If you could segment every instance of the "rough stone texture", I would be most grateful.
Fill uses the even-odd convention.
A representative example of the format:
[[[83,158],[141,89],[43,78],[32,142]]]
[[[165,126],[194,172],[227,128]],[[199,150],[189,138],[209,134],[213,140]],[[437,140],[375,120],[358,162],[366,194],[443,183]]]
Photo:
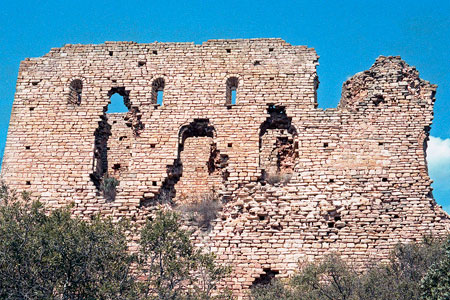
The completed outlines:
[[[450,218],[433,200],[427,168],[425,150],[432,119],[436,86],[419,78],[418,72],[397,57],[379,57],[370,70],[357,74],[344,83],[341,101],[337,109],[318,110],[316,97],[318,57],[313,49],[302,46],[292,46],[280,39],[256,39],[252,40],[212,40],[199,45],[191,43],[159,43],[107,42],[101,45],[69,45],[54,49],[41,58],[27,59],[21,63],[2,169],[2,177],[11,187],[29,191],[50,207],[60,207],[75,201],[74,214],[87,219],[98,213],[116,218],[130,218],[138,228],[160,203],[172,205],[193,201],[212,191],[224,204],[209,233],[198,229],[194,235],[196,245],[217,254],[219,261],[233,265],[233,273],[227,284],[239,296],[261,276],[287,276],[296,270],[298,260],[312,260],[335,251],[345,259],[362,266],[369,260],[385,261],[391,248],[398,242],[416,241],[426,234],[442,235],[448,232]],[[120,181],[114,201],[107,201],[98,189],[105,176],[115,177]],[[129,113],[107,114],[109,99],[114,92],[122,95]],[[163,106],[156,105],[157,93],[163,89]],[[236,105],[231,105],[231,92],[236,87]]]

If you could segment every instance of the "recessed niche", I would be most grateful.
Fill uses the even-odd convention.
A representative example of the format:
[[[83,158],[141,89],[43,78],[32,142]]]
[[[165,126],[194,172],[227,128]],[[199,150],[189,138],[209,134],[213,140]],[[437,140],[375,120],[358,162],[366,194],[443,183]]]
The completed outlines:
[[[34,111],[35,108],[34,107],[30,107],[29,109],[30,111]]]
[[[156,181],[152,181],[152,186],[157,186],[157,182]]]
[[[113,51],[109,51],[109,56],[113,56]]]
[[[226,49],[227,54],[228,53],[231,53],[231,49]]]
[[[156,144],[150,144],[150,148],[155,148],[156,146]]]
[[[121,168],[121,164],[117,164],[119,163],[115,164],[114,164],[112,168],[115,170],[119,170]]]
[[[31,185],[31,181],[26,181],[26,185]]]
[[[273,52],[274,48],[269,48],[269,52]]]
[[[229,143],[226,145],[230,148],[234,145],[231,143]]]
[[[385,144],[383,142],[379,142],[378,145],[381,146]]]
[[[157,50],[153,50],[152,52],[155,56],[156,55],[158,54]]]
[[[273,80],[274,80],[274,77],[271,77],[268,79]]]
[[[27,150],[30,150],[32,148],[29,146],[25,146],[26,151]]]
[[[325,143],[323,144],[324,148],[326,148],[330,145],[327,143]]]
[[[259,215],[258,217],[260,221],[266,220],[266,216],[263,215]]]
[[[329,183],[334,183],[335,182],[334,179],[329,179]]]
[[[145,65],[147,63],[143,61],[139,61],[138,63],[138,67],[141,67]]]
[[[126,139],[128,137],[124,136],[120,136],[119,139],[119,141],[122,141]]]
[[[256,66],[261,65],[261,61],[257,60],[253,62],[253,65]]]
[[[388,180],[388,178],[384,177],[383,179],[382,177],[382,182],[387,182]]]

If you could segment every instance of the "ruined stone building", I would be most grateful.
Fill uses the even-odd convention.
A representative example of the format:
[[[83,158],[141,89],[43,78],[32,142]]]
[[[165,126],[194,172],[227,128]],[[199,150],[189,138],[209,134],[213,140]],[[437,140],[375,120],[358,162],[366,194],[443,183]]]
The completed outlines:
[[[233,273],[227,284],[239,295],[255,282],[271,276],[286,277],[296,271],[299,261],[316,259],[333,251],[352,263],[363,265],[370,260],[385,260],[395,243],[415,241],[427,234],[444,235],[450,226],[449,217],[433,199],[427,167],[425,150],[432,121],[436,86],[419,78],[418,71],[397,57],[379,57],[369,70],[357,74],[344,83],[340,103],[336,109],[318,109],[316,96],[319,82],[316,72],[318,57],[314,49],[303,46],[293,46],[280,39],[253,39],[249,40],[211,40],[199,45],[191,43],[159,43],[109,42],[99,45],[69,45],[53,49],[43,57],[27,59],[21,63],[2,169],[2,179],[13,188],[29,191],[49,207],[62,207],[74,201],[73,214],[87,219],[96,214],[130,219],[138,228],[161,202],[174,207],[191,203],[210,195],[223,204],[208,229],[198,227],[194,235],[195,245],[216,253],[219,261],[233,266]],[[115,94],[122,96],[128,113],[108,113],[109,98]],[[156,100],[162,95],[162,104]]]

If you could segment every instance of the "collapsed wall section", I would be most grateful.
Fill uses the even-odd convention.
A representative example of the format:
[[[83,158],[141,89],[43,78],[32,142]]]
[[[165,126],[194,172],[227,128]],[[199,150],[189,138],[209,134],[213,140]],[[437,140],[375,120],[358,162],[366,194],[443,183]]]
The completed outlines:
[[[397,243],[419,240],[425,234],[443,235],[448,232],[449,217],[434,201],[426,165],[425,148],[431,123],[436,87],[419,78],[418,72],[397,57],[380,57],[369,70],[356,75],[344,83],[341,101],[337,109],[317,110],[316,92],[318,83],[316,69],[318,57],[313,49],[302,46],[292,46],[279,39],[257,39],[253,40],[216,40],[197,45],[189,43],[165,43],[139,44],[128,42],[110,42],[100,45],[69,45],[52,51],[42,58],[28,59],[21,64],[3,163],[2,178],[14,188],[29,191],[50,207],[62,207],[74,201],[73,214],[88,219],[94,214],[129,219],[138,229],[161,204],[175,209],[210,194],[219,202],[217,217],[206,228],[195,228],[193,241],[200,247],[216,253],[219,261],[233,266],[233,273],[226,283],[241,297],[252,284],[268,283],[272,278],[290,276],[297,268],[299,260],[313,260],[333,251],[361,267],[371,259],[386,260],[390,249]],[[109,114],[108,107],[112,93],[123,95],[128,113]],[[115,187],[105,193],[105,186]],[[137,236],[130,236],[132,246]]]

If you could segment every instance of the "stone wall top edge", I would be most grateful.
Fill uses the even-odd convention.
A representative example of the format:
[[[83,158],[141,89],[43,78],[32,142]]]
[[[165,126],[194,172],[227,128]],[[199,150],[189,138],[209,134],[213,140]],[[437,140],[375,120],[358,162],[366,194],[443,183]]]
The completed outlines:
[[[242,46],[258,46],[258,44],[265,45],[278,45],[282,47],[296,49],[300,51],[310,52],[319,58],[314,48],[310,48],[305,45],[292,45],[280,38],[256,38],[254,39],[214,39],[208,40],[200,44],[197,44],[193,42],[160,42],[156,41],[152,43],[140,43],[132,41],[106,41],[100,44],[65,44],[64,46],[51,48],[49,52],[40,57],[30,58],[24,59],[27,61],[34,61],[45,58],[53,58],[58,57],[59,54],[66,51],[70,51],[75,49],[80,50],[92,50],[92,48],[96,48],[101,49],[106,47],[121,46],[127,46],[132,48],[130,49],[142,49],[154,47],[169,47],[173,49],[180,48],[189,49],[187,48],[199,49],[203,48],[207,49],[211,47]]]

